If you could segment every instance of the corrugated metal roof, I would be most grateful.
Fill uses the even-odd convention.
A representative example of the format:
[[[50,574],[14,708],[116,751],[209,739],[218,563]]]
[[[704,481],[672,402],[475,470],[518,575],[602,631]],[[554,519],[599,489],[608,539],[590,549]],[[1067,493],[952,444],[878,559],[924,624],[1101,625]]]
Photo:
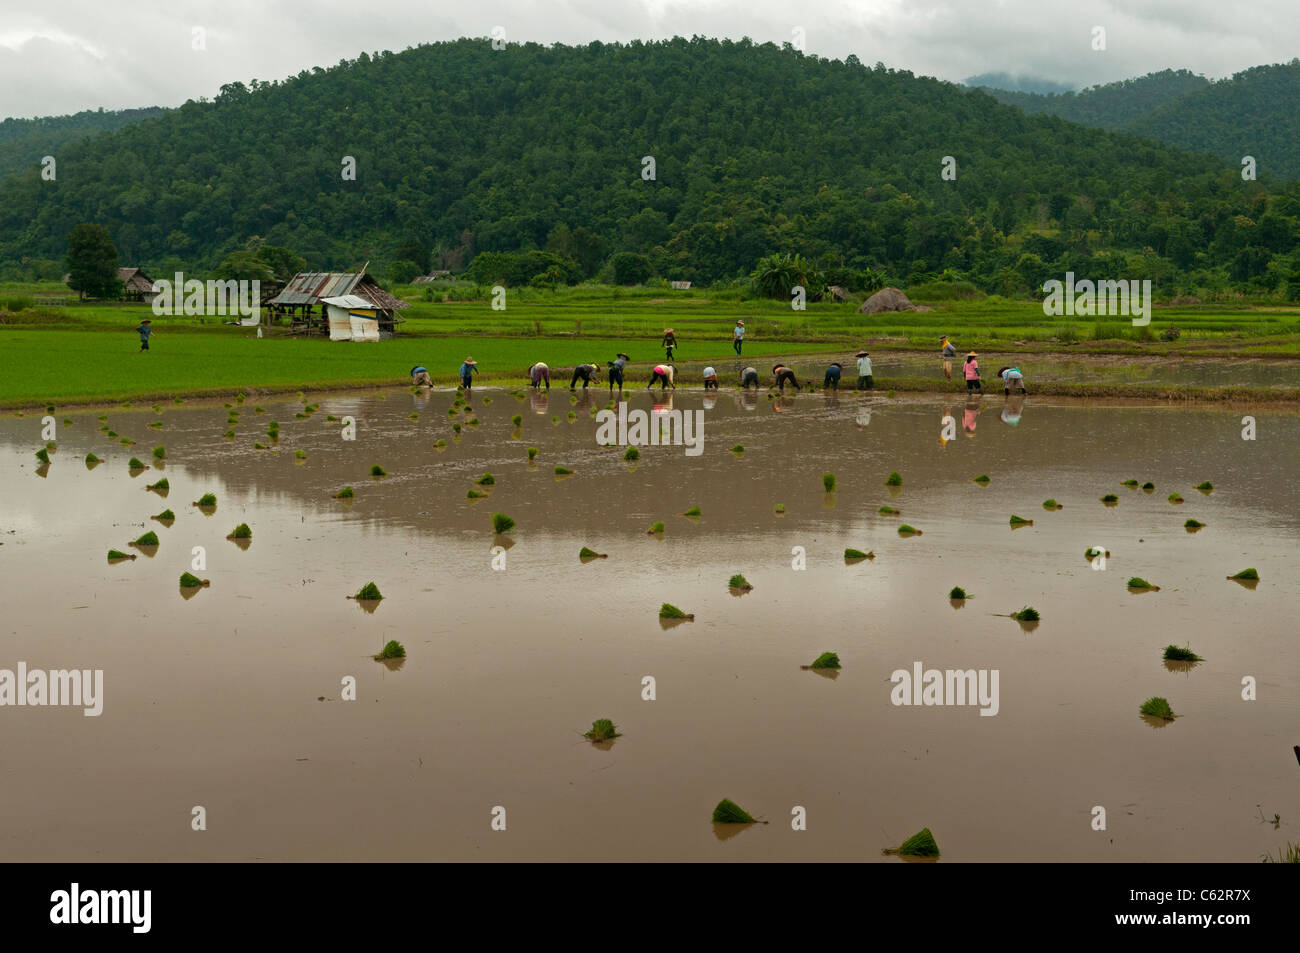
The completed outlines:
[[[348,295],[362,279],[363,273],[322,273],[310,272],[298,274],[268,303],[290,305],[313,304],[324,298]]]

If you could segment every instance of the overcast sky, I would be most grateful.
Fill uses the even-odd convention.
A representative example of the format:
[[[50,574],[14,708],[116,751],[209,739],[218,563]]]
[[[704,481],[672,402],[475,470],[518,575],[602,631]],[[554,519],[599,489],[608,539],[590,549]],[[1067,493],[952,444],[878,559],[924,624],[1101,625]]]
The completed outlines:
[[[390,50],[464,36],[488,37],[500,25],[510,41],[578,43],[700,35],[793,43],[800,27],[806,52],[837,59],[855,53],[860,60],[956,81],[989,71],[1026,75],[1081,87],[1169,68],[1186,68],[1216,79],[1253,65],[1290,61],[1300,49],[1300,19],[1295,0],[759,0],[335,0],[7,0],[0,0],[0,117],[65,114],[85,109],[179,104],[188,99],[214,95],[224,82],[278,79],[313,66],[329,66],[365,51]],[[1106,50],[1092,50],[1093,27],[1105,27]],[[195,49],[195,28],[203,30],[203,49]]]

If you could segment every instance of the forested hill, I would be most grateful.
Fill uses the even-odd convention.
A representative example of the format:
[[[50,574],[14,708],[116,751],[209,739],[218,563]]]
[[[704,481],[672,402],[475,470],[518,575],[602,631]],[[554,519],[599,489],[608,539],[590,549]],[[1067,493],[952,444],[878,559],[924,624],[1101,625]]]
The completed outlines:
[[[480,251],[549,248],[591,275],[618,252],[640,253],[661,277],[711,282],[746,274],[769,252],[801,253],[813,262],[875,268],[899,280],[951,270],[991,288],[1033,288],[1062,263],[1105,276],[1137,265],[1157,280],[1178,270],[1228,271],[1244,248],[1254,249],[1233,280],[1257,278],[1294,246],[1300,202],[1271,193],[1220,160],[1016,110],[981,92],[900,71],[805,56],[787,47],[695,38],[651,43],[492,47],[486,39],[467,39],[360,58],[274,83],[229,84],[213,102],[195,102],[67,148],[59,158],[57,182],[43,182],[35,168],[0,183],[0,269],[16,270],[63,257],[71,227],[89,221],[108,226],[124,264],[210,268],[254,236],[302,255],[314,267],[355,266],[369,259],[382,273],[400,248],[418,241],[438,262],[458,268]],[[340,175],[348,155],[356,159],[355,181]],[[947,156],[955,160],[955,180],[940,177]],[[1271,213],[1282,225],[1267,232],[1258,224]],[[646,156],[654,157],[654,179],[643,178]]]
[[[1050,113],[1072,122],[1142,135],[1185,149],[1208,151],[1237,164],[1245,155],[1255,156],[1260,172],[1281,179],[1300,179],[1300,61],[1294,60],[1287,64],[1255,67],[1215,83],[1185,70],[1170,70],[1074,92],[1044,94],[984,88],[991,96],[1031,113]]]
[[[20,171],[48,155],[57,156],[66,145],[98,133],[119,129],[129,123],[161,114],[164,110],[158,106],[114,111],[88,110],[72,115],[18,119],[10,118],[0,121],[0,176]]]

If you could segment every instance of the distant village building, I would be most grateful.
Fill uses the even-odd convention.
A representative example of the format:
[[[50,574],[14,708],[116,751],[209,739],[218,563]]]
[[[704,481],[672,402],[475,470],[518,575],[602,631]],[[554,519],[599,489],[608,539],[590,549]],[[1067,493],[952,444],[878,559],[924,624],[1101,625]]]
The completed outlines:
[[[441,279],[450,279],[452,275],[451,270],[433,270],[429,274],[416,277],[412,280],[412,284],[420,284],[429,283]]]
[[[690,290],[692,283],[691,281],[682,281],[679,280],[670,282],[670,287],[675,290]]]
[[[156,295],[153,281],[139,267],[119,267],[117,271],[117,277],[123,284],[122,296],[123,300],[150,303]]]
[[[353,273],[325,273],[309,272],[296,274],[266,305],[271,319],[290,318],[292,332],[311,334],[328,334],[331,340],[372,341],[395,334],[397,325],[401,320],[395,312],[410,305],[386,291],[364,270]]]

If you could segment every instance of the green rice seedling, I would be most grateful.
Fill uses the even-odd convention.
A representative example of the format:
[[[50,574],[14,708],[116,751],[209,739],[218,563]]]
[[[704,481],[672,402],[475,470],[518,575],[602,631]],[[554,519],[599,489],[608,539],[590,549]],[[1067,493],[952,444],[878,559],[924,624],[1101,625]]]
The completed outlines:
[[[102,414],[97,416],[97,420],[101,422],[105,422],[108,420],[108,416],[106,414]]]
[[[170,488],[168,479],[165,477],[152,484],[146,485],[146,490],[158,492],[164,492],[169,491]]]
[[[738,455],[743,454],[745,450],[744,446],[740,444],[735,444],[728,450],[733,453]]]
[[[1155,490],[1155,483],[1149,481],[1142,484],[1141,488],[1145,491],[1150,492]]]
[[[493,475],[489,472],[486,472],[474,481],[479,485],[494,485],[496,481]]]
[[[142,470],[147,469],[147,466],[137,458],[133,457],[128,461],[128,470]]]
[[[965,589],[959,586],[955,586],[950,590],[949,597],[952,600],[964,600],[968,598],[968,595]]]
[[[336,422],[340,419],[337,415],[330,414],[325,417],[327,422]]]
[[[911,535],[922,535],[922,531],[911,526],[911,525],[904,523],[898,527],[897,531],[900,536]]]
[[[1203,481],[1203,482],[1195,486],[1195,489],[1207,493],[1211,492],[1214,488],[1213,484],[1209,481]]]
[[[1163,659],[1169,661],[1192,662],[1198,662],[1205,660],[1187,647],[1179,647],[1171,644],[1165,647],[1163,654]]]
[[[901,511],[887,505],[883,505],[877,510],[878,514],[888,516],[900,515]]]
[[[1142,715],[1168,721],[1178,717],[1172,710],[1169,702],[1164,697],[1153,696],[1141,704],[1139,710]]]
[[[214,493],[209,492],[204,494],[196,501],[194,501],[192,505],[204,508],[216,507],[217,503],[217,499]]]
[[[158,430],[163,428],[164,424],[163,420],[159,420],[148,423],[146,426]]]
[[[1042,507],[1046,510],[1053,511],[1063,509],[1063,506],[1057,502],[1054,498],[1050,498],[1042,503]]]
[[[132,541],[132,545],[143,547],[159,546],[159,539],[156,533],[151,530],[144,533],[134,541]]]
[[[471,488],[467,492],[467,499],[472,500],[486,498],[488,494],[479,491]]]
[[[85,463],[88,468],[90,468],[102,462],[101,458],[100,458],[92,452],[88,452],[85,458]]]
[[[1193,518],[1188,518],[1184,524],[1184,528],[1190,531],[1195,531],[1207,525]]]
[[[927,827],[910,837],[897,848],[885,848],[883,853],[903,856],[926,857],[940,857],[940,851],[930,829]]]
[[[266,433],[274,439],[278,437],[280,429],[280,425],[277,421],[273,420],[269,424]]]
[[[712,813],[712,822],[727,824],[748,824],[757,823],[756,819],[730,799],[724,798],[718,802]]]
[[[128,554],[115,549],[110,549],[107,554],[107,559],[110,563],[122,560],[136,560],[137,554]]]
[[[892,399],[896,397],[896,391],[891,389],[886,394],[887,398]]]
[[[533,461],[538,454],[539,450],[536,446],[527,448],[528,460]]]
[[[781,503],[777,503],[774,507],[774,512],[779,515],[785,513],[786,509],[785,505]]]
[[[700,506],[696,505],[685,511],[683,515],[687,517],[699,517],[702,515]]]
[[[482,397],[481,402],[485,405],[490,405],[492,402],[492,397]]]
[[[1089,547],[1085,549],[1085,558],[1091,560],[1102,554],[1103,550],[1097,547]],[[1110,553],[1107,549],[1104,553],[1105,557],[1110,557]]]
[[[68,427],[73,426],[74,422],[72,418],[66,416],[63,421],[63,426]]]
[[[1134,576],[1129,578],[1125,586],[1130,590],[1147,591],[1158,591],[1159,587],[1152,584],[1143,578]]]
[[[183,403],[183,399],[179,396],[174,398],[174,404],[179,405]]]
[[[468,426],[479,426],[479,418],[475,417],[470,418],[467,422]]]
[[[751,591],[753,587],[746,579],[743,574],[738,573],[731,576],[728,582],[728,587],[732,589],[747,591]]]
[[[446,440],[440,439],[435,442],[435,448],[441,450],[445,450],[446,446]]]
[[[51,404],[52,405],[47,405],[46,409],[47,413],[53,413],[55,410],[55,406]]]
[[[403,645],[395,640],[391,640],[384,645],[379,654],[372,657],[377,661],[406,658],[406,651]]]
[[[573,473],[573,470],[563,465],[556,465],[553,472],[558,476],[569,475]]]
[[[1029,525],[1033,525],[1033,520],[1029,520],[1014,514],[1012,514],[1009,521],[1011,526]]]
[[[1105,504],[1113,504],[1118,502],[1118,496],[1114,494],[1106,494],[1099,499]]]
[[[1140,485],[1138,480],[1134,479],[1130,479],[1123,481],[1121,485],[1131,488],[1136,488]]]
[[[166,509],[160,513],[153,516],[152,519],[154,519],[165,524],[169,524],[175,521],[175,513],[169,509]]]
[[[508,532],[517,525],[515,520],[509,516],[503,513],[493,513],[491,517],[492,523],[494,530],[497,534],[503,534]]]
[[[571,411],[567,413],[566,418],[570,423],[574,422],[577,418],[576,412]]]
[[[235,439],[237,435],[235,430],[231,429],[226,431],[223,435],[223,439],[231,440]]]
[[[621,736],[611,719],[603,718],[593,721],[591,730],[585,733],[584,737],[593,742],[600,742],[609,741]]]
[[[983,485],[988,485],[991,481],[990,477],[986,474],[982,474],[973,478],[972,482]]]
[[[135,441],[130,438],[122,438],[120,441],[121,445],[126,446],[134,445]]]
[[[1246,581],[1258,581],[1260,578],[1256,568],[1248,568],[1228,577],[1230,579]]]
[[[903,481],[901,476],[897,471],[893,471],[889,475],[886,481],[886,485],[891,486],[901,486]]]
[[[347,485],[340,489],[334,496],[337,499],[351,499],[355,496],[353,486]]]
[[[836,487],[836,476],[832,473],[824,473],[822,479],[823,485],[825,492],[833,492]]]
[[[362,601],[379,601],[384,598],[377,586],[372,580],[359,589],[357,593],[347,598]]]
[[[452,426],[453,432],[458,435],[462,432],[462,425],[459,423],[454,423]]]
[[[458,407],[454,406],[447,409],[447,414],[449,417],[453,417],[457,416],[458,412]]]
[[[225,402],[223,406],[230,411],[235,405],[229,402]],[[157,405],[154,406],[157,407]]]
[[[640,459],[640,451],[634,446],[628,446],[625,451],[623,458],[625,461],[634,462]]]
[[[652,523],[648,531],[649,535],[663,534],[665,531],[665,523],[661,521],[657,521]]]
[[[520,427],[522,424],[522,415],[516,414],[511,417],[511,423],[516,427]]]
[[[550,419],[553,425],[557,425],[560,423],[560,419],[558,416],[554,416]]]
[[[808,667],[810,669],[840,669],[841,665],[838,655],[832,652],[824,652],[815,659]]]
[[[1168,496],[1168,501],[1172,504],[1180,504],[1184,502],[1184,498],[1175,491]]]
[[[1026,606],[1011,615],[1019,622],[1036,622],[1040,621],[1040,614],[1034,607]]]
[[[607,554],[599,553],[585,546],[580,549],[579,556],[581,560],[587,560],[601,558],[607,558]]]
[[[120,406],[124,408],[129,408],[132,406],[132,402],[128,400],[129,401],[123,401]]]
[[[661,619],[676,620],[685,620],[689,621],[694,619],[694,614],[689,614],[684,612],[674,605],[667,603],[663,603],[659,611],[659,616]]]
[[[235,540],[248,539],[252,539],[252,533],[250,528],[247,523],[240,523],[227,537],[227,539]]]
[[[255,406],[255,414],[260,415],[266,413],[265,409],[260,406]]]
[[[237,404],[242,405],[246,399],[246,395],[242,393],[237,394],[235,399]]]
[[[375,464],[371,466],[369,473],[373,477],[383,477],[388,475],[386,470],[382,466]]]
[[[571,404],[572,405],[576,405],[578,401],[577,396],[571,395],[569,399]]]
[[[46,464],[50,462],[48,451],[44,448],[40,448],[35,453],[35,455],[40,462]]]
[[[306,451],[298,448],[295,452],[295,458],[298,460],[302,460],[306,459],[308,455]]]
[[[260,442],[254,442],[254,450],[265,450],[270,449],[268,445],[264,443]]]
[[[854,548],[846,548],[844,551],[844,557],[846,561],[854,561],[874,558],[874,551],[869,551],[865,552]]]

